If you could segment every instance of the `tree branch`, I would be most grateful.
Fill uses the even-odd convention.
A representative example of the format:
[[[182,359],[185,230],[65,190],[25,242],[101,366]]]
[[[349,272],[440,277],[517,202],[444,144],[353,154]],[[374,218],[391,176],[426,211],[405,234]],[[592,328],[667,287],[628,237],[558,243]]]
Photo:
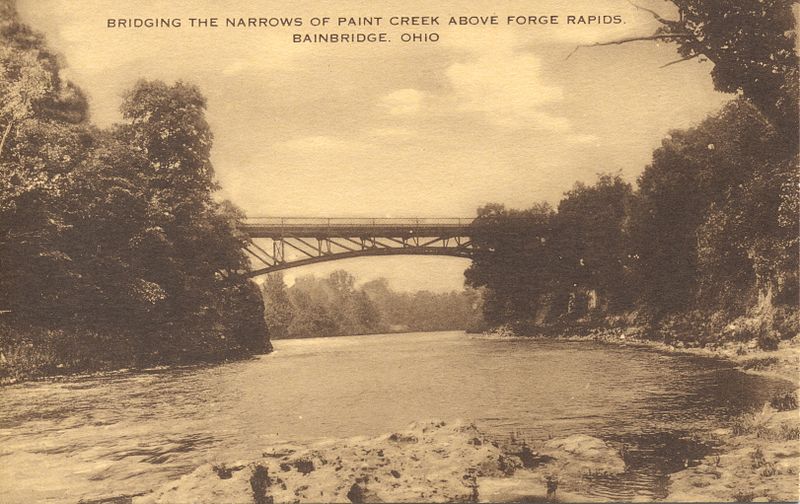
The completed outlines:
[[[670,34],[657,34],[649,36],[631,37],[604,42],[599,42],[591,44],[583,44],[576,46],[574,50],[564,59],[569,59],[577,50],[583,47],[593,47],[615,45],[619,45],[632,42],[643,41],[649,41],[667,39],[665,40],[674,39],[692,39],[691,35],[687,33],[674,33]]]
[[[695,53],[695,54],[676,60],[667,63],[659,67],[661,69],[668,67],[672,65],[676,64],[693,59],[698,57],[702,54],[700,53]]]
[[[675,21],[667,20],[662,17],[656,12],[648,8],[643,7],[632,2],[629,0],[628,1],[629,4],[638,9],[645,11],[649,13],[659,22],[665,25],[669,25],[671,23],[675,23]]]
[[[2,154],[5,143],[10,132],[12,127],[13,121],[10,120],[3,134],[2,139],[0,139],[0,159],[2,156]]]

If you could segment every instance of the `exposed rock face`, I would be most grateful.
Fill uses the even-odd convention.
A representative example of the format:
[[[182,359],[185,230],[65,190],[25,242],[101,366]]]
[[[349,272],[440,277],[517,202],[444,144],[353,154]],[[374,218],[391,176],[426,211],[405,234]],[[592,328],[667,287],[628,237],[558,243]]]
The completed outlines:
[[[466,502],[528,499],[543,499],[547,494],[547,476],[559,479],[559,501],[572,495],[576,501],[587,498],[569,494],[573,482],[586,472],[623,472],[624,464],[617,451],[598,439],[587,436],[573,436],[548,442],[538,452],[526,447],[505,451],[487,439],[472,425],[432,421],[412,424],[407,430],[374,438],[358,438],[321,442],[307,447],[287,444],[270,448],[260,460],[223,466],[205,465],[184,477],[134,501],[138,503],[215,502],[255,502],[259,503],[314,502],[370,503],[375,502]]]

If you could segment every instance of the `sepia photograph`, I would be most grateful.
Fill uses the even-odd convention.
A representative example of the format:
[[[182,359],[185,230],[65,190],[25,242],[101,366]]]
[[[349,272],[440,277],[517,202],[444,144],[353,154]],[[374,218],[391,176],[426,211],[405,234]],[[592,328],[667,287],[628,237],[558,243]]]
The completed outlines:
[[[800,79],[797,0],[379,0],[0,0],[0,504],[569,503],[596,502],[800,502]]]

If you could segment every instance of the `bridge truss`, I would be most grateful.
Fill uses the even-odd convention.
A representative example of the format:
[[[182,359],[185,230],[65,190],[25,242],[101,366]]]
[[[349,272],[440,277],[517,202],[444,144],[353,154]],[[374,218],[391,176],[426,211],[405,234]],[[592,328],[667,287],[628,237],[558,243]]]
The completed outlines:
[[[253,270],[247,274],[252,277],[293,267],[352,257],[402,255],[433,255],[472,258],[475,248],[472,239],[476,231],[472,219],[454,218],[254,218],[245,221],[239,229],[247,235],[249,240],[245,250],[252,258]]]

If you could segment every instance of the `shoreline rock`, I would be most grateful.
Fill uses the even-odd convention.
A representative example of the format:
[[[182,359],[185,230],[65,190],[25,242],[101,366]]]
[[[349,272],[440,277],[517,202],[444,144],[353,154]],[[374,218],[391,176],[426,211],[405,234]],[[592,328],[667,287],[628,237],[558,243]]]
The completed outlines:
[[[578,435],[550,440],[533,450],[526,445],[504,448],[486,438],[474,425],[457,422],[428,421],[414,423],[403,431],[376,437],[321,441],[308,446],[287,444],[271,447],[260,459],[223,466],[207,464],[185,476],[133,501],[138,504],[187,502],[200,503],[234,502],[281,503],[331,502],[354,503],[385,502],[479,502],[544,501],[547,497],[547,480],[557,481],[559,500],[593,500],[590,496],[580,494],[584,474],[617,474],[625,471],[625,464],[617,449],[594,437]]]
[[[800,428],[797,409],[780,412],[766,406],[761,411],[742,418],[736,432],[719,433],[724,440],[724,447],[720,454],[707,456],[696,466],[671,474],[668,500],[686,502],[721,501],[750,502],[800,502],[799,472],[800,468]]]

